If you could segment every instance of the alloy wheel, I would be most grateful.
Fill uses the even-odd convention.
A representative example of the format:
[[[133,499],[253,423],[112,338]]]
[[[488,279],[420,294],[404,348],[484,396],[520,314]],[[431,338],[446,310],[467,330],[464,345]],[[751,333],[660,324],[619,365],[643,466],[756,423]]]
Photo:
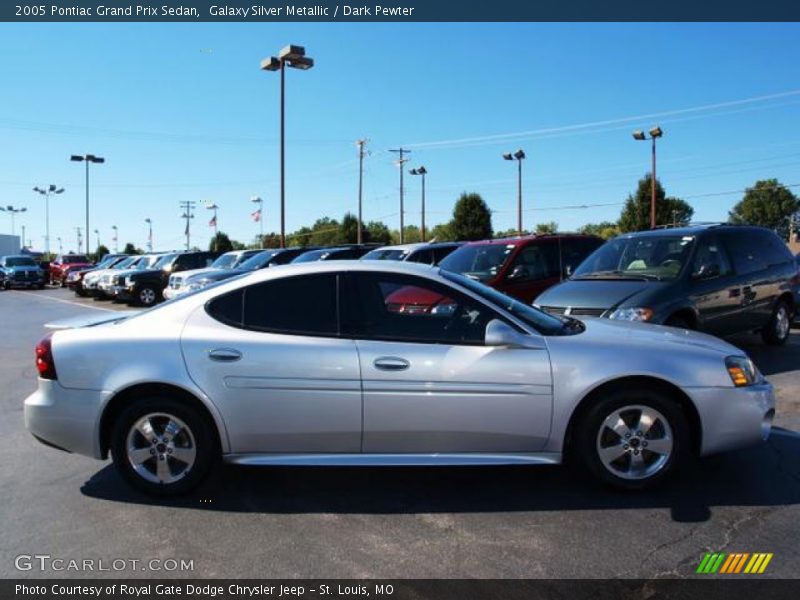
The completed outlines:
[[[790,327],[789,312],[785,305],[781,305],[778,309],[775,319],[775,333],[777,338],[782,340],[788,336]]]
[[[674,437],[669,422],[663,414],[650,406],[638,405],[629,405],[616,410],[609,415],[600,426],[596,440],[596,450],[603,467],[612,474],[623,479],[638,480],[650,478],[663,469],[672,455],[674,446]]]
[[[145,288],[140,291],[139,295],[139,299],[141,303],[147,306],[151,305],[155,302],[156,296],[155,291],[150,288]]]
[[[171,484],[185,477],[194,466],[197,455],[197,449],[194,435],[188,426],[181,419],[166,413],[150,413],[135,421],[128,433],[126,443],[126,457],[134,471],[145,480],[157,484]]]

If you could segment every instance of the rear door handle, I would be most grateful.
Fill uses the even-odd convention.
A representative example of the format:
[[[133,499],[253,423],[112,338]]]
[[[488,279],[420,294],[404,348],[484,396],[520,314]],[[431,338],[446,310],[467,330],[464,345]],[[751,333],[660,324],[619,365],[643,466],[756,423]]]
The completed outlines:
[[[397,357],[379,357],[374,360],[373,364],[376,369],[387,371],[400,371],[408,369],[410,365],[409,361],[405,359]]]
[[[218,362],[234,362],[240,360],[242,357],[242,353],[236,349],[226,348],[221,348],[208,351],[208,359]]]

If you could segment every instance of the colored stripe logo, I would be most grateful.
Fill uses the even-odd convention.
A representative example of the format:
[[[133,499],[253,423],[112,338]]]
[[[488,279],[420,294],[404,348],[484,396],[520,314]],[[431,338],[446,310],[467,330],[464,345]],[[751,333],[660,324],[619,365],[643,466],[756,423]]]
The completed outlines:
[[[774,553],[706,553],[697,568],[696,573],[703,574],[759,574],[764,573]]]

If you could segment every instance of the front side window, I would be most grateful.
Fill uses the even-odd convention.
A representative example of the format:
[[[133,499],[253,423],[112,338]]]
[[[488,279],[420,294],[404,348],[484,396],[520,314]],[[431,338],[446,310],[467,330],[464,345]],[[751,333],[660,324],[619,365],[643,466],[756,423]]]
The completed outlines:
[[[553,243],[530,245],[522,249],[515,258],[508,276],[508,280],[521,281],[532,281],[546,279],[560,276],[557,246]]]
[[[483,282],[494,279],[509,259],[516,246],[512,244],[478,244],[462,246],[441,261],[440,267],[445,270],[465,275]]]
[[[424,343],[460,344],[467,345],[484,344],[486,324],[497,315],[487,307],[447,287],[425,279],[399,275],[372,273],[357,273],[352,276],[351,296],[347,308],[348,329],[357,338]]]
[[[692,276],[698,278],[720,276],[727,276],[733,271],[725,251],[716,238],[709,236],[701,241],[698,246],[692,265]]]

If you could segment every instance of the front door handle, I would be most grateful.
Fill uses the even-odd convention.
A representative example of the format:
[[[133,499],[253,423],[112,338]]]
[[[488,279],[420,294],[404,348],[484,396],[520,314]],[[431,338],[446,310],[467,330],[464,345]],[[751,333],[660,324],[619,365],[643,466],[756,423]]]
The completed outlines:
[[[376,369],[387,371],[400,371],[408,369],[410,365],[409,361],[405,359],[397,357],[379,357],[374,360],[373,364]]]
[[[227,348],[221,348],[208,351],[208,359],[218,362],[234,362],[240,360],[242,357],[242,353],[235,349]]]

